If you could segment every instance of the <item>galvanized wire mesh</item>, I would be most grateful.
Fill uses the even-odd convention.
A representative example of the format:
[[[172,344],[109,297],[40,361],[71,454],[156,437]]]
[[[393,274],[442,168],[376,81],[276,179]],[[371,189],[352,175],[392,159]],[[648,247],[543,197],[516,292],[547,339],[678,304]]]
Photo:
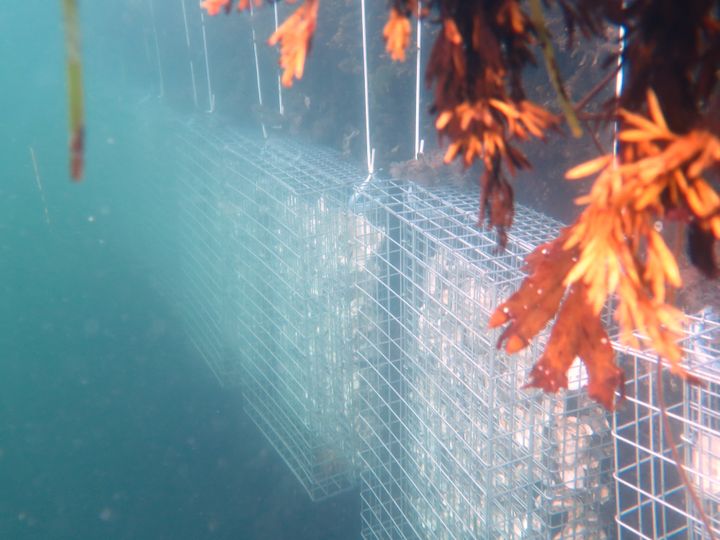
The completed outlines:
[[[650,354],[624,349],[619,350],[629,378],[625,387],[627,402],[616,414],[613,432],[615,440],[618,517],[621,538],[635,539],[710,538],[700,521],[699,514],[682,481],[672,454],[670,438],[676,443],[687,477],[699,494],[703,508],[717,536],[720,531],[720,324],[716,314],[708,309],[690,318],[687,335],[683,342],[687,365],[701,380],[701,384],[685,384],[666,373],[660,382],[657,375],[657,358]],[[661,383],[667,408],[668,426],[663,422],[658,394]]]
[[[619,532],[625,538],[702,538],[697,517],[677,477],[658,414],[652,356],[618,347],[620,360],[628,371],[627,400],[614,419],[614,447],[608,416],[578,388],[587,381],[579,363],[571,372],[572,389],[556,397],[521,389],[544,338],[512,358],[495,348],[497,333],[486,330],[491,309],[520,284],[524,255],[557,232],[559,224],[537,212],[519,207],[507,250],[499,251],[494,233],[476,228],[477,195],[447,189],[428,191],[409,182],[369,178],[326,150],[282,139],[263,141],[216,127],[185,125],[177,133],[180,213],[178,233],[188,334],[222,384],[241,385],[249,414],[313,498],[319,499],[360,484],[363,538],[413,539],[514,538],[613,538]],[[694,319],[684,345],[707,385],[674,388],[668,380],[666,394],[671,424],[691,477],[701,490],[706,512],[718,525],[718,481],[720,377],[718,373],[718,322],[707,314]]]
[[[604,414],[575,391],[559,399],[521,390],[528,367],[539,352],[537,343],[512,359],[495,349],[496,334],[486,331],[491,310],[520,283],[523,258],[532,248],[555,233],[559,224],[531,210],[520,208],[508,251],[499,251],[494,234],[476,228],[477,194],[466,195],[450,190],[431,193],[409,183],[375,181],[364,189],[355,209],[385,233],[382,249],[377,253],[379,274],[366,274],[357,287],[367,299],[361,310],[363,332],[355,351],[363,358],[360,441],[363,538],[602,538],[607,532],[601,514],[612,498],[609,426]]]
[[[178,162],[178,232],[181,251],[178,284],[183,304],[182,314],[187,322],[187,336],[221,383],[227,381],[238,368],[237,363],[233,362],[226,346],[227,326],[229,316],[225,293],[228,278],[227,265],[227,254],[228,220],[223,219],[223,208],[224,192],[222,171],[213,152],[199,145],[194,145],[190,133],[183,133],[178,141],[182,159]]]
[[[239,134],[217,130],[211,133],[195,131],[181,135],[183,161],[189,171],[183,205],[187,210],[184,228],[187,245],[188,308],[191,313],[189,330],[211,369],[224,384],[240,384],[245,394],[247,411],[313,498],[318,500],[354,486],[349,416],[354,379],[352,350],[345,347],[349,328],[351,274],[362,261],[349,242],[353,229],[363,224],[343,209],[351,190],[346,186],[351,169],[332,171],[333,161],[325,165],[320,151],[313,155],[322,168],[317,168],[300,145],[260,143]]]

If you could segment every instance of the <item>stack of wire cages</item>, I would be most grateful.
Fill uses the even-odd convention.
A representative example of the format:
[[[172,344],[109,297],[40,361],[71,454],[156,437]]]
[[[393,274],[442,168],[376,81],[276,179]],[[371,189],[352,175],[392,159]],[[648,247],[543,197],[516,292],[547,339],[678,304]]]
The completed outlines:
[[[698,497],[698,501],[717,538],[720,532],[720,317],[710,307],[688,317],[687,335],[682,342],[686,357],[686,367],[699,379],[699,383],[686,383],[664,370],[662,381],[657,380],[657,357],[648,352],[620,349],[620,353],[628,378],[625,386],[626,402],[615,415],[614,436],[617,467],[617,518],[621,539],[706,539],[711,537],[702,521],[701,514],[678,470],[676,457],[680,459],[687,480]],[[663,418],[659,391],[661,386],[667,416]],[[673,442],[678,453],[673,457]]]
[[[210,355],[210,365],[223,382],[241,386],[247,412],[314,500],[326,498],[357,485],[354,472],[353,397],[359,383],[355,358],[349,342],[353,333],[352,317],[355,274],[362,271],[369,258],[351,239],[369,225],[346,209],[353,185],[362,180],[362,175],[326,151],[283,140],[258,140],[232,130],[197,130],[192,136],[193,161],[206,154],[215,167],[206,164],[203,188],[216,220],[210,235],[222,240],[223,261],[213,259],[217,245],[204,237],[200,241],[203,259],[189,251],[190,266],[202,266],[207,274],[197,278],[211,286],[207,299],[218,310],[209,317],[222,336],[208,348],[223,351],[223,359]],[[220,316],[223,320],[216,324],[213,316]],[[219,267],[218,275],[208,273]]]
[[[226,295],[228,284],[227,260],[228,223],[225,218],[224,205],[223,168],[218,159],[218,150],[209,145],[194,129],[191,124],[178,131],[177,144],[178,158],[174,165],[177,169],[178,214],[177,218],[178,286],[182,317],[185,321],[186,335],[217,379],[223,385],[237,378],[239,374],[237,363],[232,361],[226,346],[229,320],[231,316]]]
[[[606,538],[612,530],[612,443],[607,415],[578,389],[583,373],[575,368],[574,389],[559,397],[522,390],[529,367],[540,352],[540,342],[511,358],[496,349],[497,334],[486,329],[493,308],[520,284],[524,256],[558,230],[559,223],[528,209],[520,208],[506,250],[499,249],[494,233],[477,229],[477,193],[465,194],[448,189],[429,192],[409,182],[373,180],[357,199],[355,209],[384,234],[373,271],[365,273],[357,286],[364,300],[360,308],[361,335],[355,346],[362,363],[359,437],[363,538],[499,538]],[[376,240],[359,236],[359,244]]]

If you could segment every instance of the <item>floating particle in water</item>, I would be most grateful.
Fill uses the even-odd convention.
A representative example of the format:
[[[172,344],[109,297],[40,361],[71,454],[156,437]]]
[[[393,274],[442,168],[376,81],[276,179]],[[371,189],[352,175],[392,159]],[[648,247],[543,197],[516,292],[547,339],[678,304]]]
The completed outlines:
[[[86,319],[83,324],[83,332],[86,337],[90,336],[94,336],[98,334],[100,329],[100,323],[95,319]]]
[[[214,532],[219,528],[220,524],[219,520],[217,518],[213,517],[214,518],[210,518],[207,524],[207,528],[209,532]]]

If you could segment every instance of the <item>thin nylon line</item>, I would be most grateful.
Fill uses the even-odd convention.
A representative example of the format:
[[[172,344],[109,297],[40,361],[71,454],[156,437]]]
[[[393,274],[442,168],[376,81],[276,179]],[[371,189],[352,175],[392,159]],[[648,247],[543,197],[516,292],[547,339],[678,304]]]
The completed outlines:
[[[194,104],[197,109],[198,106],[198,97],[194,69],[193,61],[190,57],[191,53],[191,49],[189,31],[189,27],[187,19],[187,15],[185,3],[185,0],[180,0],[182,8],[183,18],[185,31],[186,41],[188,52],[189,60],[189,64],[191,79],[193,94],[193,98]]]
[[[212,113],[214,110],[215,100],[212,91],[210,75],[209,63],[209,59],[207,49],[207,43],[205,25],[205,20],[203,15],[201,11],[201,19],[202,29],[203,43],[205,58],[206,75],[207,79],[208,90],[209,110],[206,112]]]
[[[284,116],[284,109],[282,92],[281,73],[279,67],[277,71],[278,97],[279,113]],[[278,28],[278,11],[277,2],[273,3],[274,13],[274,26],[276,33]]]
[[[364,91],[365,123],[366,135],[366,155],[368,172],[371,176],[374,171],[374,152],[371,148],[370,139],[369,99],[368,84],[367,52],[366,35],[366,23],[365,0],[361,0],[362,39],[363,57]]]
[[[260,77],[259,64],[257,49],[256,33],[254,23],[254,16],[253,1],[249,2],[250,8],[252,38],[252,40],[255,64],[257,88],[259,104],[262,108],[263,102]],[[267,131],[264,123],[261,119],[261,126],[264,138],[267,138]]]
[[[421,49],[422,27],[420,15],[422,8],[422,0],[418,0],[417,11],[417,22],[416,33],[417,37],[416,60],[416,77],[415,100],[415,135],[414,156],[416,160],[422,151],[420,139],[420,102],[421,68]]]
[[[186,41],[187,47],[190,48],[190,44],[189,29],[187,19],[187,15],[186,11],[185,2],[184,0],[180,0],[180,1],[182,8],[183,18],[185,31]]]
[[[616,78],[615,96],[618,103],[621,95],[624,81],[623,76],[622,57],[626,44],[625,28],[622,25],[619,29],[619,35],[620,43],[619,48],[618,65],[619,67]],[[619,150],[619,142],[617,137],[619,129],[619,121],[614,121],[613,152],[613,156],[617,157],[617,154]]]
[[[153,35],[158,70],[160,87],[159,98],[164,97],[164,77],[160,54],[159,43],[157,34],[157,30],[155,18],[155,12],[153,2],[153,0],[149,0],[149,4],[151,12]]]
[[[193,94],[193,98],[194,104],[197,109],[198,106],[198,96],[196,80],[194,70],[194,65],[192,60],[189,61],[190,69],[191,79]]]

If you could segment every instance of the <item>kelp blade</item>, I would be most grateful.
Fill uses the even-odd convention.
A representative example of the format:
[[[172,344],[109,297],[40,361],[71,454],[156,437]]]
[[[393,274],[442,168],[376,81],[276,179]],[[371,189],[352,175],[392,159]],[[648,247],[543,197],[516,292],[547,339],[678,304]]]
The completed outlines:
[[[63,0],[63,7],[66,53],[67,57],[66,64],[68,87],[70,134],[70,170],[72,179],[78,181],[82,179],[84,166],[84,111],[82,80],[82,69],[80,49],[80,33],[77,0]]]

